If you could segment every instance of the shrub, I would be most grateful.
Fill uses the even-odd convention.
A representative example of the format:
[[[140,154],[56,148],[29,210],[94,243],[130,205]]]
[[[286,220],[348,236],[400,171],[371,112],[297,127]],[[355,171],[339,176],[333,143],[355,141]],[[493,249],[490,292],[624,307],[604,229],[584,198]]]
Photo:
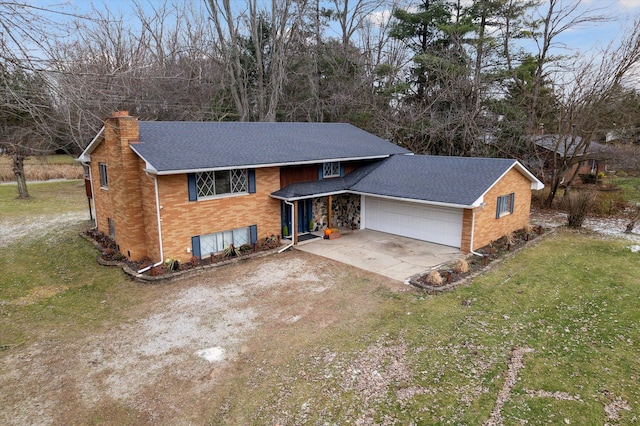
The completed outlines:
[[[594,196],[592,192],[581,191],[579,192],[571,192],[564,201],[566,213],[568,214],[567,219],[567,225],[572,228],[580,228],[582,226],[587,214],[590,210],[593,203]]]
[[[198,266],[200,259],[196,256],[192,256],[189,262],[194,266]]]
[[[443,280],[441,275],[438,271],[434,270],[432,270],[428,275],[426,279],[426,282],[431,285],[438,286],[442,284]]]
[[[239,247],[239,250],[241,254],[245,254],[252,251],[253,249],[253,247],[249,244],[244,244]]]
[[[238,255],[238,251],[235,247],[234,244],[229,245],[231,246],[225,247],[223,252],[225,257],[234,257]]]
[[[597,178],[596,174],[590,173],[586,173],[588,174],[579,174],[579,176],[584,184],[595,184],[597,179]]]
[[[456,273],[464,273],[468,272],[469,268],[469,266],[468,262],[464,259],[459,259],[453,267],[452,270]]]
[[[629,204],[622,191],[607,191],[605,192],[599,191],[595,196],[591,211],[590,212],[597,215],[614,215],[626,210]]]

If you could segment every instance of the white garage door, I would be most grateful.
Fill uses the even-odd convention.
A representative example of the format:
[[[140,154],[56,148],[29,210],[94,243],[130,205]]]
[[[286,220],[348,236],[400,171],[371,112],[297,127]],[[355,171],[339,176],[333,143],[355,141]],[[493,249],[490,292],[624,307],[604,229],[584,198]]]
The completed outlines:
[[[461,243],[463,210],[459,209],[431,206],[422,204],[397,201],[365,196],[365,227],[369,229],[460,248]]]

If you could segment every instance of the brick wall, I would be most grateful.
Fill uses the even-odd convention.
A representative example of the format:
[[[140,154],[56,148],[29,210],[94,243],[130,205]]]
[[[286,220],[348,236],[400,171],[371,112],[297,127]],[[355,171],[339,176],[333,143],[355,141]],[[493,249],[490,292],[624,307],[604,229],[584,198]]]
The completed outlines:
[[[513,167],[502,179],[488,191],[484,198],[485,205],[475,209],[475,219],[473,243],[473,250],[478,249],[498,239],[508,233],[521,229],[529,223],[531,200],[531,182]],[[513,214],[505,215],[496,220],[497,197],[515,193]],[[472,215],[471,210],[466,209],[463,216],[463,227],[462,250],[468,252],[470,243],[470,231]]]
[[[270,193],[280,189],[280,180],[279,167],[256,169],[256,193],[231,196],[190,202],[188,198],[187,175],[157,176],[161,209],[161,221],[163,240],[163,249],[165,258],[172,258],[187,262],[192,255],[186,251],[191,248],[191,237],[257,224],[258,238],[280,234],[280,201],[269,197]]]
[[[114,225],[116,241],[121,253],[135,260],[141,259],[148,256],[147,233],[143,203],[141,179],[147,178],[140,166],[141,161],[129,147],[130,141],[137,141],[139,137],[137,118],[129,116],[126,112],[119,112],[105,120],[104,140],[91,154],[91,166],[94,183],[94,193],[98,229],[107,235],[109,232],[108,218],[112,220]],[[100,163],[105,163],[107,168],[108,189],[100,188]]]

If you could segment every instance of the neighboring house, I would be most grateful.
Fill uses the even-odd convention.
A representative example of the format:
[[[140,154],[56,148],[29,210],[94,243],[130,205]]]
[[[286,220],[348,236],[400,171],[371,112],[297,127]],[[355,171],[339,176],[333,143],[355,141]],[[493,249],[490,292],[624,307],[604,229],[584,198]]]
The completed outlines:
[[[577,161],[562,175],[561,184],[569,182],[573,176],[591,174],[596,175],[607,170],[606,160],[609,156],[608,147],[596,142],[591,141],[585,153],[584,150],[584,144],[581,136],[569,137],[564,137],[557,135],[542,134],[544,135],[536,135],[534,140],[537,148],[538,163],[536,169],[541,170],[544,175],[544,180],[550,181],[554,163],[561,164],[565,161]]]
[[[140,122],[123,111],[105,120],[105,125],[77,160],[89,166],[97,228],[115,239],[121,253],[134,260],[148,258],[155,261],[171,258],[184,261],[195,255],[202,258],[223,250],[228,245],[251,244],[267,236],[291,234],[292,243],[297,243],[299,236],[328,226],[375,230],[461,248],[462,252],[470,252],[528,224],[531,190],[543,188],[543,184],[516,160],[454,157],[416,156],[398,146],[348,124],[334,123],[178,122]]]

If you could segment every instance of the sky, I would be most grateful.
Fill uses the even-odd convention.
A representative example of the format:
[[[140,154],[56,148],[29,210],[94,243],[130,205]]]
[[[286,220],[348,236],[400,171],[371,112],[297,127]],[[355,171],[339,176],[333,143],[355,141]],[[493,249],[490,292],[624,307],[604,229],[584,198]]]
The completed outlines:
[[[572,29],[563,33],[560,40],[567,45],[582,52],[590,51],[604,48],[609,43],[621,37],[625,29],[631,26],[635,18],[640,17],[640,0],[583,0],[580,8],[598,8],[600,13],[609,15],[612,21],[603,23],[586,25]],[[126,17],[127,11],[131,11],[135,8],[133,0],[26,0],[28,3],[43,7],[50,7],[55,10],[73,13],[85,13],[91,10],[92,3],[98,9],[105,7],[122,12]],[[147,4],[150,9],[159,4],[164,0],[138,0],[142,5]],[[389,16],[388,11],[377,10],[378,16]],[[560,0],[560,3],[569,4],[575,0]],[[246,0],[230,0],[239,4],[244,4]],[[418,1],[406,0],[408,5],[415,4]],[[203,4],[205,0],[192,0],[196,3]],[[353,4],[356,0],[350,0]],[[549,0],[543,0],[544,4]],[[180,0],[188,2],[190,0]],[[472,0],[462,0],[468,2]]]

